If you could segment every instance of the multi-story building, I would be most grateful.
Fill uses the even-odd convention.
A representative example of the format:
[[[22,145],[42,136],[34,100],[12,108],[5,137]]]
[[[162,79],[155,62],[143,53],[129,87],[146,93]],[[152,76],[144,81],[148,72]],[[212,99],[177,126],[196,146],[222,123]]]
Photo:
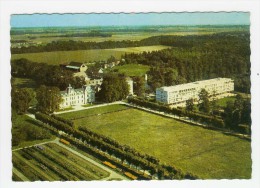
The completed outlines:
[[[219,95],[230,92],[234,91],[234,82],[232,79],[228,78],[214,78],[216,79],[212,79],[200,81],[184,84],[166,87],[157,88],[156,91],[156,101],[162,102],[166,104],[176,104],[184,102],[189,99],[191,98],[195,100],[195,101],[199,99],[198,95],[199,95],[200,90],[204,88],[209,94],[209,96],[213,95]]]
[[[126,81],[129,86],[129,95],[133,95],[133,81],[129,76],[128,78],[127,76]]]
[[[79,89],[75,89],[70,86],[72,85],[69,85],[65,91],[61,91],[62,103],[60,104],[60,108],[64,108],[77,105],[82,105],[90,103],[95,102],[95,92],[92,86],[83,86],[83,87]]]

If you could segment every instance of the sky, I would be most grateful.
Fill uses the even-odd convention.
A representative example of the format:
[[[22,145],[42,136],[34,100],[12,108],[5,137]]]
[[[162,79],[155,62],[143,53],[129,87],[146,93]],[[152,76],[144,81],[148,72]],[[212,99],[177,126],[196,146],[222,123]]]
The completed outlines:
[[[152,25],[250,25],[250,14],[246,12],[229,12],[231,13],[224,12],[216,13],[212,12],[210,13],[133,13],[125,14],[127,13],[109,14],[43,14],[11,15],[11,27],[58,27],[81,26],[79,27],[88,26],[129,26]]]

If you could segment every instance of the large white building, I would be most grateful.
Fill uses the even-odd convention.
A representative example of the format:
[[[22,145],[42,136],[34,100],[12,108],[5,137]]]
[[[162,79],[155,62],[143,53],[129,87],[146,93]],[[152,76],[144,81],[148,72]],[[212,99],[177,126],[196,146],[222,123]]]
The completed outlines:
[[[129,95],[133,95],[133,81],[129,76],[128,78],[127,76],[126,81],[129,86]]]
[[[232,79],[228,78],[214,78],[216,79],[212,79],[200,81],[184,84],[166,87],[157,88],[156,91],[156,101],[158,101],[167,104],[175,104],[182,103],[191,98],[195,100],[195,101],[199,99],[198,94],[199,96],[199,93],[203,88],[208,92],[210,96],[214,94],[219,95],[226,93],[228,93],[234,91],[234,82]]]
[[[62,103],[60,104],[60,108],[66,108],[71,106],[88,104],[89,103],[95,102],[95,92],[92,86],[83,86],[83,87],[79,89],[75,89],[70,86],[72,85],[69,85],[65,91],[61,91]]]

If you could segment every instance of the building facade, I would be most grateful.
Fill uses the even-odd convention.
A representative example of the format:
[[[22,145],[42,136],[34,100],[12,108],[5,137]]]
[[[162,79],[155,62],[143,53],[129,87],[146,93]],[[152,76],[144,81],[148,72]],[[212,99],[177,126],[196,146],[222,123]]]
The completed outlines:
[[[129,95],[133,95],[133,81],[129,76],[128,78],[127,76],[126,81],[129,86]]]
[[[175,104],[182,103],[191,98],[196,101],[200,98],[198,96],[201,89],[205,89],[209,94],[209,96],[213,95],[220,95],[226,93],[233,92],[234,90],[234,82],[232,79],[228,78],[214,78],[216,79],[212,79],[200,81],[184,84],[173,86],[157,88],[156,91],[156,101],[161,102],[167,104]]]
[[[70,86],[72,85],[69,85],[65,91],[61,91],[62,103],[60,104],[60,108],[66,108],[71,106],[82,105],[90,103],[95,102],[95,93],[94,89],[90,86],[83,86],[83,87],[79,89],[75,89]]]

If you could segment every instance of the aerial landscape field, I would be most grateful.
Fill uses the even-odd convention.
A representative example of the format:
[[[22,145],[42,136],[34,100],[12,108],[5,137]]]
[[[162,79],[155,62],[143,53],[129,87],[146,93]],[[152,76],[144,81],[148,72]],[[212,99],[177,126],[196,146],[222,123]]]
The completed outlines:
[[[117,140],[121,143],[135,148],[140,151],[144,152],[157,157],[167,164],[175,164],[178,168],[198,174],[202,179],[213,178],[217,179],[226,178],[249,178],[251,169],[251,153],[250,142],[215,131],[204,129],[174,120],[162,117],[135,109],[117,105],[113,106],[103,107],[77,112],[72,112],[59,115],[65,118],[73,119],[76,127],[85,127],[96,132],[110,137]],[[220,165],[222,170],[217,169]],[[125,122],[126,118],[129,121]]]
[[[70,14],[13,15],[11,22],[11,69],[12,145],[13,181],[34,181],[147,180],[252,179],[251,136],[251,94],[250,29],[249,14],[245,12],[217,13],[209,12],[207,13],[164,13],[138,14],[134,15],[121,13],[117,15],[111,14]],[[37,22],[37,16],[46,21],[47,25]],[[23,22],[29,18],[34,21]],[[58,20],[62,16],[66,21]]]

